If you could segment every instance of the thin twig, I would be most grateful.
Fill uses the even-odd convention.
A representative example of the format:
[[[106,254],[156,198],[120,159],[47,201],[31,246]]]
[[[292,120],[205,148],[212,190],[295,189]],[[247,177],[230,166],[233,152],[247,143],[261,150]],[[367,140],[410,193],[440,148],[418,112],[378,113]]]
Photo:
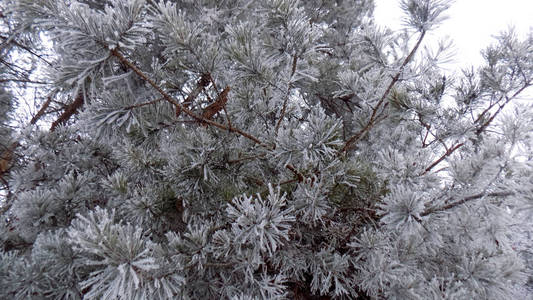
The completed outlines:
[[[284,118],[285,115],[288,102],[291,89],[292,89],[292,85],[291,80],[296,71],[298,56],[295,54],[293,58],[291,72],[287,89],[282,109],[281,113],[275,128],[275,133],[277,134],[280,127],[281,123]]]
[[[377,123],[378,111],[390,93],[395,84],[397,83],[407,64],[411,61],[420,45],[427,31],[422,31],[420,36],[417,42],[409,54],[403,62],[398,71],[392,79],[389,85],[372,111],[372,114],[366,126],[358,132],[351,137],[345,144],[343,148],[339,151],[339,155],[347,151],[350,146],[358,141],[363,138],[370,129]],[[383,112],[387,105],[386,102],[380,114]]]
[[[44,102],[42,106],[39,110],[35,116],[34,115],[30,121],[30,124],[34,125],[44,114],[46,109],[48,108],[50,103],[51,103],[52,97],[50,96],[48,96],[47,100]]]
[[[293,179],[287,180],[282,182],[278,184],[279,186],[292,183],[299,182],[301,181],[297,178],[295,178]]]
[[[303,182],[304,180],[304,176],[299,172],[298,171],[295,167],[289,164],[289,165],[286,166],[286,168],[293,172],[297,177],[299,182]]]
[[[445,211],[453,208],[473,200],[479,199],[485,196],[490,197],[504,197],[511,196],[515,194],[514,192],[498,192],[488,193],[482,192],[484,193],[481,193],[469,196],[455,202],[450,203],[446,205],[440,207],[432,208],[426,210],[419,215],[423,217],[431,214],[437,212]]]
[[[24,45],[23,45],[15,40],[10,38],[11,37],[7,37],[0,35],[0,38],[4,39],[5,42],[2,45],[11,43],[21,48],[40,59],[44,62],[48,64],[50,66],[52,66],[52,63],[47,60],[40,55],[36,53],[28,47]]]
[[[476,130],[476,134],[481,134],[491,123],[495,118],[503,109],[506,105],[523,91],[530,86],[529,84],[525,84],[524,86],[517,91],[510,97],[505,96],[506,100],[502,105],[501,103],[498,109],[481,127]]]
[[[9,82],[19,82],[24,83],[41,84],[43,85],[52,84],[48,82],[36,81],[31,80],[27,79],[5,78],[4,79],[0,79],[0,83]]]
[[[432,169],[436,166],[447,157],[451,155],[454,151],[458,149],[464,145],[464,143],[459,143],[447,150],[442,156],[427,167],[421,175],[425,175],[426,174]]]
[[[162,97],[148,102],[146,102],[140,103],[128,106],[123,109],[127,110],[131,110],[132,109],[141,107],[154,104],[160,102],[160,101],[165,99]]]
[[[64,112],[59,116],[57,120],[53,122],[50,128],[50,131],[54,131],[58,127],[57,126],[65,124],[73,115],[77,113],[79,108],[83,105],[84,101],[84,94],[83,89],[81,86],[79,90],[77,95],[73,102],[66,106],[66,108]]]
[[[181,105],[184,107],[189,107],[194,101],[203,89],[209,84],[209,80],[210,76],[209,74],[202,74],[202,75],[195,88],[191,91],[187,97],[182,103]],[[180,117],[179,116],[181,112],[179,107],[176,107],[176,117]]]
[[[257,155],[244,157],[233,160],[230,160],[226,162],[230,164],[238,163],[243,161],[256,159],[259,158],[265,157],[265,154],[259,154]]]

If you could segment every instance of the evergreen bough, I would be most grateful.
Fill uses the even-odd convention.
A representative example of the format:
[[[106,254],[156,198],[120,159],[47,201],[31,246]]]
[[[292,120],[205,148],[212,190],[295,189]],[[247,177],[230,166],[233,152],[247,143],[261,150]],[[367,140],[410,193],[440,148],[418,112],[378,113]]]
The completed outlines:
[[[49,101],[40,113],[48,115],[51,122],[18,130],[8,168],[1,175],[9,189],[2,206],[0,278],[0,299],[294,299],[436,299],[511,299],[514,287],[526,283],[528,269],[512,246],[516,212],[533,206],[532,138],[533,110],[514,102],[533,82],[533,34],[521,41],[511,32],[502,33],[495,44],[484,51],[485,65],[446,78],[438,63],[444,47],[435,52],[424,50],[424,37],[442,21],[450,0],[402,0],[406,30],[398,33],[378,26],[372,21],[373,1],[269,0],[187,1],[119,0],[99,1],[51,0],[10,0],[4,15],[22,24],[28,34],[51,41],[54,53],[46,74],[56,101]],[[2,93],[0,119],[12,105]]]

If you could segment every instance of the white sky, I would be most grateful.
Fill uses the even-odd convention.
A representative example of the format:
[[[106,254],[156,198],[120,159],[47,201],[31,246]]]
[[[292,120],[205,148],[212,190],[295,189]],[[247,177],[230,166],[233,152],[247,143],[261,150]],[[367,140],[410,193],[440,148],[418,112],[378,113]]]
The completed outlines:
[[[454,59],[459,68],[471,65],[478,65],[483,61],[479,51],[490,45],[493,40],[493,36],[513,25],[522,37],[533,28],[533,0],[456,0],[447,12],[448,18],[429,38],[426,44],[448,36],[454,41],[456,55]],[[375,0],[376,6],[375,15],[377,23],[393,29],[402,28],[401,21],[403,14],[399,7],[399,0]]]

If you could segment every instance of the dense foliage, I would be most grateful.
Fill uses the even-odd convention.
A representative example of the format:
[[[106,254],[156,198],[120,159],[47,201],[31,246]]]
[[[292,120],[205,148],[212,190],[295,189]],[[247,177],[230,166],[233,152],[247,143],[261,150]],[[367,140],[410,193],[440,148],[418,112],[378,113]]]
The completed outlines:
[[[533,34],[522,42],[511,32],[502,33],[495,44],[484,51],[485,64],[478,69],[466,69],[457,77],[445,76],[438,64],[447,47],[424,48],[424,37],[444,19],[449,0],[402,0],[406,30],[397,33],[373,24],[373,0],[268,0],[180,0],[166,1],[144,0],[9,0],[2,14],[20,27],[12,36],[48,42],[54,51],[44,77],[50,84],[41,87],[42,105],[29,125],[16,131],[16,141],[0,141],[9,146],[1,176],[5,186],[0,241],[0,299],[510,299],[514,287],[526,284],[526,267],[512,244],[519,213],[525,216],[533,204],[532,110],[513,101],[533,83]],[[13,94],[1,94],[0,119],[12,108]]]

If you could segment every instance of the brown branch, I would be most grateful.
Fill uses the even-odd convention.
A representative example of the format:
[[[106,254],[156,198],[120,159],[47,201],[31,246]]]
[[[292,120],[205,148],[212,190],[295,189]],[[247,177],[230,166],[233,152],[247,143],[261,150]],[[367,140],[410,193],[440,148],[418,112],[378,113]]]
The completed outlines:
[[[216,114],[222,110],[225,106],[228,100],[228,94],[230,90],[230,86],[226,86],[224,90],[219,94],[214,102],[208,106],[203,110],[202,115],[203,118],[211,120],[214,116]]]
[[[147,102],[140,103],[128,106],[124,108],[125,110],[129,110],[137,108],[154,104],[160,102],[162,100],[164,100],[164,98],[160,98]]]
[[[366,126],[358,132],[351,137],[345,144],[343,148],[339,151],[339,155],[347,151],[350,146],[358,141],[363,138],[366,134],[377,122],[378,115],[378,111],[381,107],[390,93],[395,84],[397,83],[407,64],[411,61],[420,45],[426,33],[423,30],[417,42],[409,54],[403,62],[399,70],[392,79],[389,85],[372,111],[372,114]],[[385,102],[380,113],[384,113],[383,112],[387,105]]]
[[[454,151],[458,149],[464,145],[464,143],[459,143],[447,150],[440,158],[435,161],[429,166],[427,167],[421,175],[425,175],[426,174],[432,169],[436,166],[447,157],[451,155]]]
[[[50,131],[54,132],[57,127],[57,126],[65,124],[73,115],[77,113],[79,108],[83,105],[84,101],[84,95],[83,90],[80,86],[80,90],[79,90],[77,95],[73,102],[68,105],[67,106],[65,110],[52,124],[50,128]]]
[[[30,124],[34,125],[44,114],[46,109],[48,108],[50,103],[51,103],[52,97],[50,96],[48,96],[47,100],[44,102],[42,106],[39,110],[35,116],[34,115],[30,121]]]
[[[150,78],[136,66],[122,55],[117,49],[111,50],[111,54],[119,59],[124,64],[136,73],[140,77],[149,84],[162,95],[165,100],[174,105],[174,106],[201,123],[206,123],[220,129],[230,131],[242,136],[267,149],[271,149],[273,148],[250,134],[236,128],[227,126],[204,117],[195,113],[189,109],[181,105],[173,98],[169,95]],[[304,181],[304,176],[299,173],[294,166],[289,164],[285,167],[295,173],[299,181]],[[229,87],[227,87],[227,92],[229,92]]]
[[[111,50],[111,54],[116,57],[124,64],[136,73],[140,77],[154,88],[157,92],[161,94],[166,101],[172,104],[179,109],[199,122],[203,122],[223,130],[227,130],[238,134],[266,148],[272,148],[252,135],[241,130],[233,127],[229,127],[220,123],[207,119],[195,113],[188,108],[184,107],[173,98],[169,95],[142,71],[136,66],[122,55],[117,49]]]
[[[289,164],[289,165],[286,166],[286,168],[293,172],[298,179],[296,179],[300,182],[303,182],[304,180],[304,176],[299,172],[298,171],[295,167]]]
[[[10,194],[7,182],[3,177],[10,169],[12,165],[13,156],[15,149],[21,144],[17,141],[15,141],[6,148],[4,150],[0,156],[0,178],[8,190],[8,195]],[[49,96],[37,113],[30,121],[30,124],[34,125],[44,114],[51,101],[51,96]],[[5,212],[9,208],[10,204],[6,203],[0,212],[1,213]]]
[[[505,96],[506,100],[505,99],[504,103],[500,104],[498,110],[484,123],[483,123],[481,127],[476,130],[476,134],[478,135],[482,133],[491,123],[495,118],[503,109],[506,105],[523,91],[531,85],[527,84],[526,84],[517,91],[510,97]],[[476,122],[481,119],[481,115],[477,118]],[[482,114],[486,113],[486,109]],[[497,103],[500,101],[496,102]]]
[[[448,204],[440,207],[432,208],[426,210],[419,215],[423,217],[431,214],[437,212],[445,211],[466,203],[470,201],[475,200],[481,198],[485,196],[492,197],[505,197],[514,195],[514,192],[499,192],[487,193],[484,192],[469,196],[468,196],[460,200]]]
[[[52,84],[48,82],[35,81],[27,79],[5,78],[1,79],[0,78],[0,83],[11,82],[18,82],[25,83],[40,84],[45,85]]]
[[[426,128],[426,133],[422,141],[422,148],[425,148],[427,146],[426,141],[428,136],[430,132],[430,128]]]
[[[51,63],[40,55],[36,53],[28,47],[24,45],[9,37],[7,37],[0,35],[0,39],[1,37],[7,44],[11,43],[35,56],[43,61],[50,66],[52,66],[52,63]]]
[[[289,98],[290,91],[292,88],[291,80],[296,71],[298,56],[295,54],[293,58],[291,72],[285,98],[284,101],[281,113],[275,128],[275,133],[277,134],[279,130],[282,121],[285,115],[288,102]]]
[[[221,93],[220,93],[216,83],[215,82],[212,76],[208,72],[209,79],[213,86],[217,94],[217,99],[221,98]],[[228,113],[225,105],[222,107],[228,123],[228,127],[231,129],[232,128],[232,124]]]
[[[292,179],[281,182],[278,184],[279,186],[293,183],[298,182],[302,182],[297,178],[293,178],[295,179]]]
[[[199,79],[195,88],[191,91],[187,97],[183,102],[181,105],[188,108],[194,101],[200,93],[205,87],[209,85],[209,81],[210,75],[208,74],[202,74],[201,78]],[[176,118],[177,116],[178,118],[181,113],[181,109],[180,107],[176,107]]]

